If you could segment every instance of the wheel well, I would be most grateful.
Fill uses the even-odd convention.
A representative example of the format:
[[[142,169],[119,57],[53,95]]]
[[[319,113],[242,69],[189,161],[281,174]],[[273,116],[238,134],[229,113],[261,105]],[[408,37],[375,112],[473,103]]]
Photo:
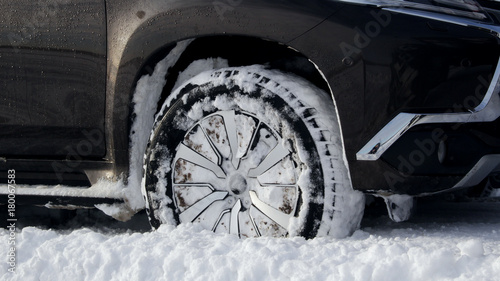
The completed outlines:
[[[278,42],[247,36],[225,35],[199,37],[193,40],[178,59],[175,65],[169,68],[166,77],[167,82],[157,103],[157,111],[171,93],[180,72],[184,71],[190,64],[196,60],[219,57],[227,60],[230,67],[235,67],[251,65],[264,65],[268,67],[297,75],[302,77],[326,92],[330,94],[330,87],[322,74],[314,63],[298,51]],[[130,150],[133,123],[137,116],[134,110],[133,96],[139,79],[145,75],[152,75],[157,64],[166,57],[175,48],[176,42],[171,44],[167,44],[149,56],[139,68],[135,75],[132,85],[128,104],[128,121],[122,131],[120,121],[112,129],[118,132],[127,131],[127,141],[114,143],[116,151]],[[128,153],[116,153],[115,160],[115,173],[129,172],[131,163]],[[119,99],[116,105],[123,105]],[[147,112],[153,116],[156,112]],[[128,142],[129,146],[120,146]],[[116,120],[122,120],[119,116]],[[124,107],[116,107],[119,109]]]
[[[175,65],[171,68],[167,74],[167,81],[158,104],[162,104],[172,90],[180,72],[187,68],[192,62],[200,59],[213,58],[221,58],[226,59],[231,67],[243,66],[256,64],[263,65],[286,72],[293,73],[306,79],[314,84],[326,92],[331,92],[328,84],[316,66],[306,57],[298,51],[278,42],[245,36],[222,35],[224,36],[209,36],[197,38],[188,46]],[[139,78],[143,75],[147,73],[151,74],[157,62],[164,58],[173,47],[169,46],[151,56],[138,75]]]

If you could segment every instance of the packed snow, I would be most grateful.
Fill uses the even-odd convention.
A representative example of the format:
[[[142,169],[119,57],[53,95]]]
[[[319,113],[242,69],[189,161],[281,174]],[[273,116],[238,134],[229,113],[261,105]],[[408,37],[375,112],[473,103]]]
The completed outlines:
[[[177,227],[165,225],[150,233],[145,226],[138,230],[125,230],[111,227],[113,223],[102,221],[92,227],[55,230],[32,227],[24,227],[16,232],[16,273],[8,272],[8,262],[0,263],[0,280],[231,280],[427,280],[497,280],[500,275],[500,203],[453,203],[431,202],[421,207],[411,222],[395,223],[389,220],[386,215],[365,218],[362,228],[346,239],[325,237],[308,240],[299,237],[289,238],[259,238],[239,239],[233,235],[214,233],[189,224]],[[3,228],[0,232],[0,255],[7,261],[9,231]]]
[[[158,102],[163,88],[167,82],[165,78],[167,72],[170,67],[175,64],[183,52],[191,42],[193,40],[187,40],[179,42],[167,56],[155,66],[154,72],[150,75],[144,75],[138,81],[133,97],[134,108],[133,110],[135,117],[132,123],[130,139],[131,139],[130,148],[130,168],[127,187],[125,189],[125,197],[128,203],[133,210],[139,210],[144,208],[144,202],[140,187],[143,176],[143,160],[149,138],[153,127],[153,123]]]

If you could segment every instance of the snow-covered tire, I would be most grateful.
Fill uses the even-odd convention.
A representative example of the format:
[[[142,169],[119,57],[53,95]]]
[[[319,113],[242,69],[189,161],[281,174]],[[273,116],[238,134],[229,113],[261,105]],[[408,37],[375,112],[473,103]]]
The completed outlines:
[[[358,227],[363,209],[362,195],[352,190],[345,157],[336,109],[330,95],[301,78],[296,76],[266,69],[260,66],[228,68],[204,72],[183,83],[166,101],[156,119],[145,159],[145,175],[144,186],[151,225],[156,228],[162,224],[199,223],[205,228],[218,232],[234,233],[241,237],[256,236],[292,236],[299,235],[307,237],[333,235],[338,237],[347,235]]]

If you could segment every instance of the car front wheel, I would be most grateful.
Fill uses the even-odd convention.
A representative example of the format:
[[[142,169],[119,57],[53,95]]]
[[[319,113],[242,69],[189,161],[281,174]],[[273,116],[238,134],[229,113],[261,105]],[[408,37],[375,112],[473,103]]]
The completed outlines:
[[[307,237],[331,234],[344,235],[350,233],[359,223],[362,206],[360,195],[352,190],[345,161],[335,107],[330,97],[324,92],[299,77],[256,66],[252,67],[230,68],[204,72],[186,82],[176,90],[166,102],[156,120],[146,158],[145,188],[150,219],[153,228],[163,224],[196,223],[209,230],[235,234],[241,237],[301,235]]]

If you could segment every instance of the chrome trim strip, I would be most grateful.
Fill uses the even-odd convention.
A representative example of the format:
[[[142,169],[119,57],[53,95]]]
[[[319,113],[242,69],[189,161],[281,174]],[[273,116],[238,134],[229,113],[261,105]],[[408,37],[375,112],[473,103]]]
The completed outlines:
[[[420,197],[436,195],[474,186],[479,184],[487,177],[492,173],[496,171],[500,171],[500,154],[492,154],[483,156],[472,168],[460,181],[451,188],[435,192],[423,193],[416,196]]]
[[[481,103],[475,108],[469,112],[459,113],[440,113],[426,114],[400,113],[383,128],[360,150],[356,153],[356,159],[362,161],[375,161],[379,159],[383,153],[405,133],[416,125],[442,123],[463,123],[490,122],[496,120],[500,115],[500,58],[495,71],[495,72],[486,94]],[[483,29],[494,32],[496,36],[500,38],[500,27],[469,21],[465,19],[449,17],[442,15],[438,16],[434,14],[420,11],[411,11],[399,9],[384,9],[392,12],[401,13],[429,18]]]
[[[451,189],[455,189],[474,186],[478,184],[494,171],[500,169],[500,154],[493,154],[491,155],[487,155],[481,158],[471,170],[453,187]]]
[[[441,2],[444,6],[433,5],[431,4],[426,4],[415,2],[411,2],[404,0],[338,0],[336,1],[381,8],[392,9],[414,9],[426,12],[438,13],[439,14],[457,16],[478,20],[485,20],[489,18],[478,3],[477,5],[462,3],[450,0],[434,0],[437,2]]]

